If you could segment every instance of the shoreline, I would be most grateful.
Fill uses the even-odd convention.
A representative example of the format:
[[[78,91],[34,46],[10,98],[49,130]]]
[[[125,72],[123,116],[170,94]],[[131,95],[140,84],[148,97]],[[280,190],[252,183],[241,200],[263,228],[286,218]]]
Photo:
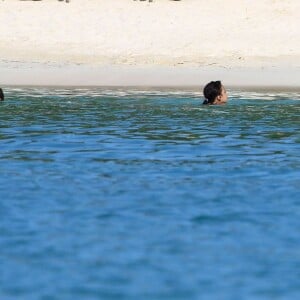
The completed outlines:
[[[300,88],[300,68],[283,65],[274,67],[234,67],[226,68],[210,66],[198,67],[190,67],[182,66],[178,67],[152,66],[136,66],[110,65],[96,66],[67,64],[69,65],[49,65],[37,63],[32,64],[17,62],[7,62],[4,64],[0,62],[0,86],[7,86],[78,86],[82,87],[95,86],[142,86],[147,87],[162,86],[187,86],[202,86],[212,80],[221,80],[225,86],[244,87],[279,87]]]

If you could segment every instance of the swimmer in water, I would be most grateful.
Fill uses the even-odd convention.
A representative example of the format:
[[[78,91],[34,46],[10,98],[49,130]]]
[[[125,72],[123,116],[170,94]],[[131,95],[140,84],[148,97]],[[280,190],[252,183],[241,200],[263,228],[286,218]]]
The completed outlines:
[[[203,92],[205,99],[203,103],[204,104],[211,105],[215,105],[226,104],[228,99],[228,98],[226,90],[222,84],[221,81],[212,81],[206,85],[203,90]]]
[[[2,89],[0,87],[0,101],[4,101],[4,94]]]

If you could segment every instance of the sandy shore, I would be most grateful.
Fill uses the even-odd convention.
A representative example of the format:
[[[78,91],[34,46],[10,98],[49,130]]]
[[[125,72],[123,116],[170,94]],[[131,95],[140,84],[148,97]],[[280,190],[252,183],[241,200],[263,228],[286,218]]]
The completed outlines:
[[[0,3],[0,85],[14,84],[111,85],[194,85],[217,77],[232,85],[299,85],[300,67],[300,0],[254,0],[250,1],[242,0],[215,1],[193,0],[172,1],[168,0],[139,1],[129,0],[72,0],[68,3],[54,0],[30,1],[4,0]]]

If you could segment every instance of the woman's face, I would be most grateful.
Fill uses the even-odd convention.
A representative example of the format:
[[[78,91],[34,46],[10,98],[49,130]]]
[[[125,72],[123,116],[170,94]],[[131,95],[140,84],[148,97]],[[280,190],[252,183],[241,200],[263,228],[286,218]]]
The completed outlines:
[[[216,99],[215,104],[223,104],[227,103],[228,98],[227,93],[227,92],[224,86],[222,86],[221,96],[220,94]]]

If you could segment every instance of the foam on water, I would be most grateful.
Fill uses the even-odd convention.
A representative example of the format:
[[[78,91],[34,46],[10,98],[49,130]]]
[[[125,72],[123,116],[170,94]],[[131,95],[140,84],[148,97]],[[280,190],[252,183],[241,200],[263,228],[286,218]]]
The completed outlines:
[[[119,97],[142,96],[149,97],[153,96],[168,97],[176,96],[183,97],[202,97],[202,92],[197,88],[184,88],[180,89],[176,88],[149,88],[145,89],[137,87],[133,88],[126,88],[122,87],[108,88],[103,87],[101,88],[94,87],[94,88],[48,88],[30,88],[26,87],[22,88],[8,88],[5,89],[8,96],[13,93],[19,96],[38,97],[42,97],[51,95],[61,97],[71,96],[74,97],[102,97],[106,96]],[[300,100],[300,91],[293,89],[290,90],[270,92],[266,91],[253,91],[228,89],[231,99],[238,99],[255,100],[259,99],[264,100],[276,100],[285,99]]]

